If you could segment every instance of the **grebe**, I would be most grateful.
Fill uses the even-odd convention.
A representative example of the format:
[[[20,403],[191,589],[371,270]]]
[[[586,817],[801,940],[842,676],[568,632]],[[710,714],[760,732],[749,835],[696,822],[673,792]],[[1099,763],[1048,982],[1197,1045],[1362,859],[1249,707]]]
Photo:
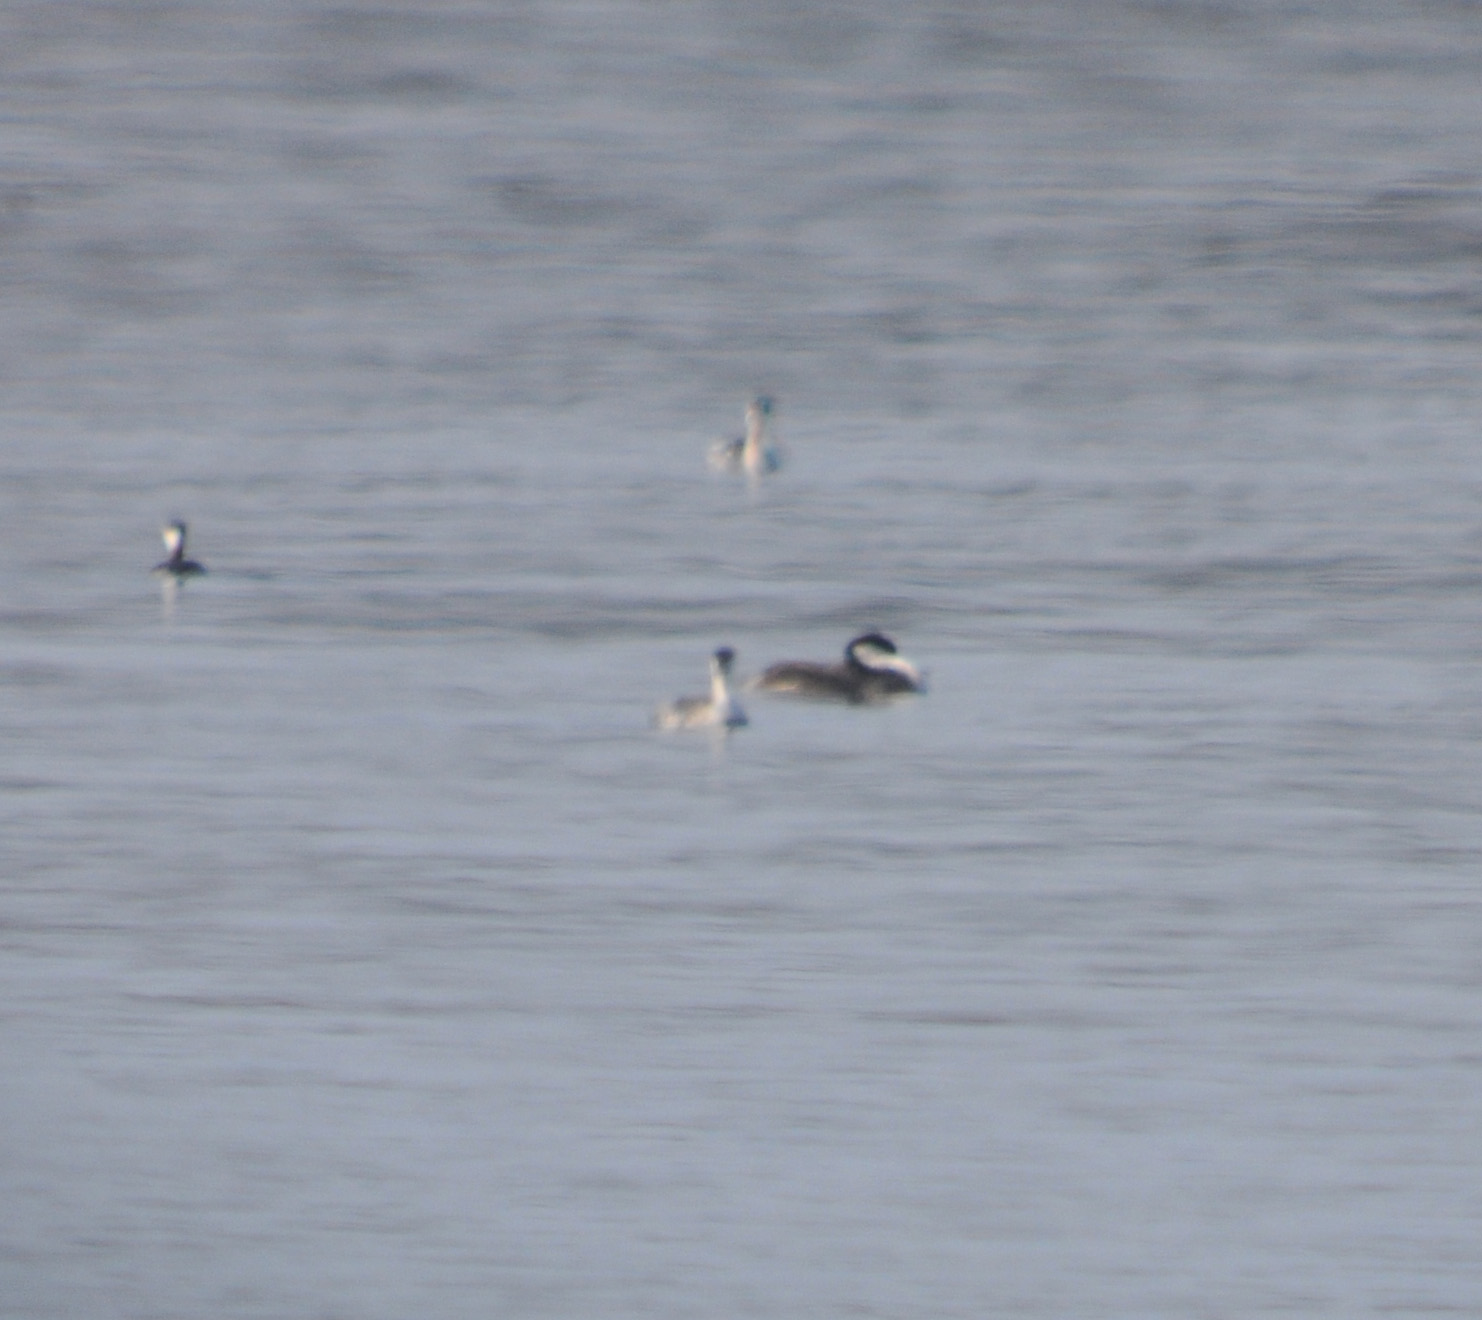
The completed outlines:
[[[714,652],[710,662],[711,692],[709,697],[684,697],[660,707],[655,716],[655,724],[662,729],[713,728],[733,728],[745,725],[749,722],[744,711],[729,691],[727,681],[736,655],[730,647],[722,647]]]
[[[752,477],[776,471],[781,465],[780,451],[767,440],[767,425],[774,409],[774,401],[768,396],[759,396],[748,406],[745,416],[746,431],[744,436],[718,441],[711,447],[709,459],[711,467],[719,471],[747,474]]]
[[[175,521],[165,526],[161,533],[169,557],[152,570],[155,574],[169,575],[177,579],[205,573],[206,569],[198,562],[185,557],[187,526],[184,521]]]
[[[881,633],[868,633],[852,639],[845,648],[843,662],[835,664],[795,661],[775,663],[752,681],[751,687],[768,692],[860,704],[870,703],[909,693],[925,691],[924,678],[917,667],[898,653],[895,644]]]

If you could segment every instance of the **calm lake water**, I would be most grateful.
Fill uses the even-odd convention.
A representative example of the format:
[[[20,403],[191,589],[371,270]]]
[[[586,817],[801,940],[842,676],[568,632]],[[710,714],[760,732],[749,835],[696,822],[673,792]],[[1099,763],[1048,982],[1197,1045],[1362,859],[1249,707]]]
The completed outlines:
[[[12,4],[0,11],[0,549],[0,1058],[0,1314],[31,1320],[468,1320],[497,1317],[1206,1317],[1482,1315],[1482,98],[1482,11],[1474,5],[1222,3],[307,3]],[[828,658],[874,627],[930,672],[929,695],[868,711],[746,697],[752,724],[727,739],[654,733],[655,703],[703,688],[709,651],[732,644],[744,676],[779,658]],[[775,394],[786,467],[755,487],[709,474],[704,453],[758,390]],[[173,516],[210,572],[169,599],[149,572]]]

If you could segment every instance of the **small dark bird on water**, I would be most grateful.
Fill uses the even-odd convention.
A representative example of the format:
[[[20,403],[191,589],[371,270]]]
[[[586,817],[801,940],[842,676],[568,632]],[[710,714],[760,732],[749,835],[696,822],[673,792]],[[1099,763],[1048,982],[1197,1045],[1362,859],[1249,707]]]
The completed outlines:
[[[168,558],[155,566],[152,571],[157,574],[168,575],[177,579],[206,573],[206,569],[197,561],[186,558],[186,547],[187,525],[182,521],[174,521],[164,527],[161,533],[163,541],[168,553]]]

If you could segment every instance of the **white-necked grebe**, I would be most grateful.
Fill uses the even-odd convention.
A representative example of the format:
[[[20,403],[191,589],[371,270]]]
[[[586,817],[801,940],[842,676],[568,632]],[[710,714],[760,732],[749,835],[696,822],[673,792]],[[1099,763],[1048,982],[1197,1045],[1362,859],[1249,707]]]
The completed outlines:
[[[175,521],[163,527],[161,535],[169,557],[154,567],[153,573],[172,576],[177,579],[205,573],[206,569],[198,562],[185,557],[187,526],[184,521]]]
[[[768,396],[758,396],[747,408],[745,416],[745,435],[731,439],[718,441],[711,447],[709,459],[711,467],[719,471],[745,474],[752,477],[776,471],[781,465],[781,453],[768,437],[767,428],[774,409],[774,401]]]
[[[714,652],[710,661],[711,691],[709,697],[684,697],[660,707],[655,716],[655,724],[662,729],[736,728],[748,724],[747,715],[728,689],[728,678],[736,655],[730,647],[722,647]]]
[[[881,633],[866,633],[851,640],[845,648],[843,662],[832,664],[802,661],[790,661],[774,664],[753,680],[750,687],[767,692],[859,704],[866,704],[925,690],[924,678],[916,666],[900,654],[892,641]]]

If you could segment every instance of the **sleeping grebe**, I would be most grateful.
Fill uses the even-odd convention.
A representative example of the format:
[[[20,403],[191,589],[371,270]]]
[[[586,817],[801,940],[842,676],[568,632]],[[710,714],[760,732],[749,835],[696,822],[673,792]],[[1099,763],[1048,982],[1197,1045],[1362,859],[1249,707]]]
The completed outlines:
[[[895,644],[882,633],[868,633],[855,638],[846,645],[843,663],[830,664],[800,661],[780,662],[769,667],[750,684],[753,688],[774,693],[859,704],[866,704],[905,694],[925,691],[924,677],[917,667],[898,653]]]
[[[198,562],[185,557],[187,526],[184,521],[174,521],[163,528],[161,534],[169,558],[154,567],[153,572],[157,574],[170,575],[176,579],[206,573],[205,567]]]
[[[714,651],[710,662],[711,690],[709,697],[684,697],[660,707],[655,716],[656,727],[668,730],[697,728],[728,729],[744,726],[749,722],[744,711],[729,691],[727,682],[734,660],[734,651],[727,646]]]
[[[719,471],[747,474],[752,477],[777,471],[781,464],[780,451],[768,441],[767,426],[774,409],[774,401],[768,396],[759,396],[748,406],[745,416],[746,431],[744,436],[718,441],[711,447],[709,460],[711,467]]]

